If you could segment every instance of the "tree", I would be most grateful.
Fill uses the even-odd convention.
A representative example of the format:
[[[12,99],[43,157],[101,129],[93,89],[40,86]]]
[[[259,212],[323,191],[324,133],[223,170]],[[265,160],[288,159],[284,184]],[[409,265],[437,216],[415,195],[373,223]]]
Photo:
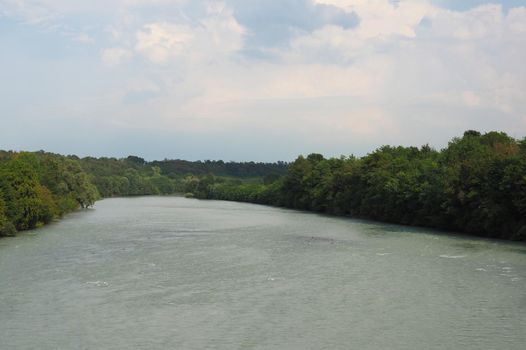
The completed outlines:
[[[80,165],[77,161],[67,160],[62,164],[62,173],[66,188],[67,191],[73,194],[76,201],[81,208],[87,208],[93,205],[94,203],[100,196],[96,187],[91,183],[87,174],[82,169]]]
[[[16,232],[16,230],[14,226],[9,220],[6,215],[6,206],[4,201],[2,192],[0,190],[0,237],[5,236],[13,236]]]

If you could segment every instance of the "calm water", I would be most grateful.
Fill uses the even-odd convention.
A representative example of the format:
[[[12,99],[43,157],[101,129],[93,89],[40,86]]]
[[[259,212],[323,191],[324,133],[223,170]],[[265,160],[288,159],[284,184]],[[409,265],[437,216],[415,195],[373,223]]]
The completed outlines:
[[[0,349],[479,349],[526,349],[526,246],[515,244],[441,235],[429,231],[238,203],[193,200],[170,196],[103,200],[92,210],[75,213],[56,224],[12,238],[0,240]]]

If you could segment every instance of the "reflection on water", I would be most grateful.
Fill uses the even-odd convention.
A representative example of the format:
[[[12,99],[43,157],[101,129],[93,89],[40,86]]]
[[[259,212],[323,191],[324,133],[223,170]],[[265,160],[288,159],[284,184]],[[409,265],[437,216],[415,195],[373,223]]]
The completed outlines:
[[[76,213],[56,224],[9,239],[0,240],[0,348],[11,349],[253,349],[523,349],[526,342],[526,245],[453,236],[434,231],[298,212],[248,204],[166,197],[144,197],[106,200],[97,203],[96,209]]]

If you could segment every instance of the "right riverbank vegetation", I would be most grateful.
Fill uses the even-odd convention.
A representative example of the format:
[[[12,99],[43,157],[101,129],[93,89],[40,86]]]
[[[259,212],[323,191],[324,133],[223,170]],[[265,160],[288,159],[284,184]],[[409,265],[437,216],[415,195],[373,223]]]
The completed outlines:
[[[466,131],[463,136],[452,140],[444,150],[436,150],[428,146],[416,147],[398,147],[384,146],[361,158],[353,156],[327,159],[319,154],[300,156],[292,163],[243,163],[216,161],[194,162],[179,160],[168,160],[149,162],[133,155],[123,159],[65,156],[43,152],[12,152],[0,151],[0,235],[12,235],[18,230],[30,229],[49,222],[68,212],[93,205],[97,199],[118,196],[173,194],[184,194],[189,197],[249,202],[340,215],[345,215],[407,225],[416,225],[456,231],[486,237],[526,241],[526,139],[517,140],[501,132],[480,133],[476,131]]]

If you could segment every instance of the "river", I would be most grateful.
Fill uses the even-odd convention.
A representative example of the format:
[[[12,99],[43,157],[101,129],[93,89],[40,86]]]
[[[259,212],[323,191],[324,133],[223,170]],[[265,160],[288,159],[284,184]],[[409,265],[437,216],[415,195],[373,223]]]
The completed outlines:
[[[77,212],[51,225],[0,241],[0,349],[373,349],[524,349],[526,342],[526,245],[451,235],[430,230],[335,217],[242,203],[188,199],[177,197],[138,197],[109,199],[98,202],[94,209]]]

